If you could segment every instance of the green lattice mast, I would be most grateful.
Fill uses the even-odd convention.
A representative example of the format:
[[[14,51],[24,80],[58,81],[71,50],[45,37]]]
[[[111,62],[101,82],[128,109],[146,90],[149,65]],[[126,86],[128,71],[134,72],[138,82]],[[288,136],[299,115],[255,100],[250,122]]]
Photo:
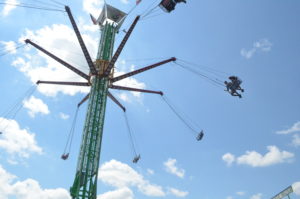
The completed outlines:
[[[72,198],[79,198],[96,199],[97,181],[101,146],[107,98],[108,86],[108,76],[102,76],[105,68],[111,59],[112,55],[115,36],[117,29],[115,25],[111,23],[106,22],[102,28],[101,40],[100,40],[95,67],[98,72],[98,75],[94,75],[90,80],[92,84],[89,96],[88,110],[86,116],[83,134],[77,166],[75,179],[73,185],[70,189],[70,191]]]
[[[124,38],[114,54],[113,49],[115,36],[127,15],[123,12],[107,4],[105,4],[102,12],[97,20],[93,19],[94,24],[100,26],[101,36],[96,61],[93,62],[84,43],[69,7],[67,5],[65,8],[75,32],[91,73],[87,75],[30,40],[26,38],[25,42],[32,45],[82,77],[88,81],[86,82],[40,81],[36,83],[80,86],[91,86],[90,93],[77,105],[79,106],[89,98],[88,106],[82,138],[80,150],[74,182],[70,190],[71,195],[73,199],[96,199],[97,195],[97,181],[103,130],[107,97],[113,100],[125,113],[126,109],[121,104],[107,89],[114,89],[150,93],[163,95],[162,91],[154,91],[142,89],[113,85],[113,83],[172,61],[177,61],[174,57],[128,73],[117,77],[113,77],[113,68],[132,31],[137,23],[140,17],[137,16],[127,32]]]

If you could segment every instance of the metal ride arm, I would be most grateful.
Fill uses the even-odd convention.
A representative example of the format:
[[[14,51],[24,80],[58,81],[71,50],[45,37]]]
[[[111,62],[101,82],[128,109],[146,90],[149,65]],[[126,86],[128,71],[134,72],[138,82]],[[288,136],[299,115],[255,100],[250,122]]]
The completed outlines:
[[[115,82],[131,76],[141,73],[148,70],[159,66],[170,62],[172,61],[176,61],[176,59],[177,58],[173,57],[172,58],[165,60],[149,66],[133,71],[128,73],[111,79],[111,82]]]
[[[105,70],[103,75],[106,76],[107,76],[111,73],[110,72],[118,58],[124,47],[128,39],[137,23],[140,18],[140,16],[137,16],[131,26],[127,32],[118,48],[110,61],[110,62],[106,70]]]
[[[126,112],[126,108],[113,96],[108,90],[108,97],[110,97],[110,99],[116,103],[124,112]]]
[[[89,97],[90,93],[88,94],[78,103],[77,107],[80,107]]]
[[[89,80],[89,76],[84,73],[81,71],[77,69],[71,65],[64,61],[59,58],[46,50],[33,42],[28,39],[26,39],[25,42],[27,44],[29,43],[30,44],[39,50],[43,52],[58,62],[65,66],[69,69],[71,70],[82,77],[88,80]]]
[[[89,53],[84,42],[77,26],[73,16],[69,7],[67,6],[65,6],[65,9],[68,15],[74,30],[77,37],[83,53],[85,57],[89,67],[92,74],[97,74],[96,68],[95,67],[93,63]]]
[[[115,89],[122,90],[133,91],[140,92],[149,93],[163,95],[163,92],[161,91],[155,91],[142,89],[134,88],[119,86],[113,85],[111,86],[110,87],[110,88]]]
[[[51,84],[64,85],[79,86],[89,86],[91,85],[87,82],[69,82],[53,81],[43,81],[39,80],[35,83],[38,84]]]

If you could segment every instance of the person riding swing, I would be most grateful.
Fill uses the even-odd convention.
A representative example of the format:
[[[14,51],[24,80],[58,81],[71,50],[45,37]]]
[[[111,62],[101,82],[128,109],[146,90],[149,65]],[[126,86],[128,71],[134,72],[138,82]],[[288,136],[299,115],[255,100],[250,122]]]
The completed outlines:
[[[240,99],[242,96],[242,95],[236,91],[241,90],[239,91],[244,92],[244,88],[243,90],[240,85],[241,85],[242,81],[243,80],[241,80],[236,76],[231,76],[228,78],[232,81],[230,82],[225,81],[224,83],[226,87],[226,90],[224,90],[228,92],[233,96],[238,96]]]

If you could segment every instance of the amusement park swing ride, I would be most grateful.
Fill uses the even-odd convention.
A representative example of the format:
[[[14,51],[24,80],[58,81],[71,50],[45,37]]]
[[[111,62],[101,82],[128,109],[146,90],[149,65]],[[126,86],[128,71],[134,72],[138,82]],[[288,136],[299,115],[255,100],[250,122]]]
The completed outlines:
[[[89,74],[86,74],[29,39],[24,40],[26,44],[29,44],[58,62],[86,80],[85,82],[48,81],[42,80],[37,81],[37,84],[51,84],[90,87],[90,92],[79,102],[75,117],[77,117],[78,108],[85,102],[88,101],[88,105],[77,165],[74,182],[70,189],[70,193],[73,199],[96,199],[97,195],[97,184],[99,163],[107,98],[109,98],[126,113],[126,108],[111,94],[110,89],[147,93],[160,95],[164,95],[162,91],[149,90],[115,85],[116,82],[171,62],[176,64],[185,68],[182,64],[176,62],[177,58],[173,57],[119,76],[114,76],[114,66],[120,55],[125,45],[136,25],[141,18],[141,16],[136,17],[128,30],[124,31],[125,35],[119,46],[113,54],[113,50],[115,38],[128,14],[106,3],[105,3],[102,11],[100,15],[97,19],[91,15],[91,18],[94,24],[99,26],[101,31],[101,38],[99,43],[97,56],[95,61],[93,61],[83,40],[73,16],[69,7],[65,5],[65,11],[69,18],[89,68]],[[237,90],[244,90],[240,87],[241,81],[235,75],[228,78],[232,81],[224,83],[200,74],[203,77],[226,88],[231,95],[241,97]],[[176,109],[167,99],[162,97],[176,115],[193,131],[196,133],[196,140],[199,141],[203,139],[204,134],[203,130],[199,131],[191,127]],[[186,0],[162,0],[158,6],[166,12],[173,12],[177,3],[186,3]],[[142,156],[136,153],[132,163],[137,163]],[[68,159],[69,154],[65,148],[65,153],[60,157],[64,160]],[[130,130],[127,118],[125,116],[129,134]]]

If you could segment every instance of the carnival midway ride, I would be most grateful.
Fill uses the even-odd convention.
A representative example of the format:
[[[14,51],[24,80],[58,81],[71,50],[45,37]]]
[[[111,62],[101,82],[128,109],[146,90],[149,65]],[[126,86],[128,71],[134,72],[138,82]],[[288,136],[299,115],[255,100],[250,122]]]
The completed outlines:
[[[70,189],[70,193],[73,199],[96,199],[97,195],[97,181],[104,122],[106,107],[107,97],[109,98],[122,109],[124,113],[126,112],[126,108],[115,98],[109,90],[113,89],[146,93],[164,95],[162,91],[149,90],[115,85],[116,82],[168,63],[173,63],[198,75],[203,78],[208,80],[213,84],[225,89],[222,81],[200,73],[191,68],[191,63],[172,57],[159,62],[119,76],[115,76],[114,71],[114,66],[133,30],[138,22],[142,18],[139,15],[135,18],[129,29],[124,31],[125,35],[119,46],[113,54],[115,37],[126,18],[131,11],[128,14],[106,3],[105,2],[100,16],[96,20],[91,14],[91,18],[94,24],[99,26],[101,33],[96,60],[93,61],[83,40],[69,7],[65,5],[65,11],[69,18],[89,68],[89,74],[84,73],[32,41],[26,38],[25,43],[33,46],[83,78],[86,82],[45,81],[41,79],[35,83],[39,84],[44,84],[65,85],[90,87],[90,91],[78,104],[77,109],[71,130],[74,130],[74,121],[76,122],[78,109],[84,102],[88,101],[88,105],[79,154],[74,182]],[[163,99],[171,109],[193,133],[196,133],[196,140],[201,141],[204,135],[203,129],[199,132],[199,127],[191,126],[191,121],[187,121],[184,117],[165,96]],[[160,8],[168,13],[174,10],[177,3],[187,3],[183,0],[162,0],[159,4],[141,16],[144,18],[153,12],[156,8]],[[64,160],[68,159],[73,134],[69,137],[64,153],[61,158]],[[13,118],[23,106],[17,104],[9,113],[13,112]],[[141,157],[134,149],[135,155],[132,163],[137,163]],[[126,115],[125,115],[126,124],[131,135],[130,129]],[[30,89],[25,95],[32,94],[34,90]],[[42,7],[33,7],[36,9],[47,9]],[[66,148],[69,143],[69,150],[66,154]],[[227,84],[227,89],[234,89]],[[136,5],[142,1],[138,0]],[[209,71],[213,73],[217,71]],[[5,128],[0,133],[4,132]]]
[[[89,67],[90,73],[86,74],[71,65],[32,41],[28,39],[25,40],[26,44],[30,44],[80,76],[86,80],[86,82],[71,82],[45,81],[39,80],[36,84],[53,84],[62,85],[85,86],[91,86],[90,93],[82,99],[78,106],[88,100],[88,107],[84,127],[77,167],[74,181],[70,191],[72,198],[77,199],[96,199],[98,171],[104,122],[107,97],[111,98],[125,113],[126,109],[110,92],[109,89],[115,89],[140,92],[163,95],[162,91],[157,91],[134,88],[119,86],[113,84],[121,80],[146,71],[167,63],[176,61],[175,57],[170,58],[143,68],[115,77],[114,74],[114,66],[127,41],[140,18],[138,15],[134,20],[114,54],[113,51],[115,36],[125,19],[127,14],[105,3],[103,10],[98,19],[94,23],[100,26],[101,34],[96,61],[93,61],[83,40],[70,9],[68,6],[64,6],[67,13],[78,40],[83,53]],[[62,158],[67,159],[68,154],[64,154]]]

